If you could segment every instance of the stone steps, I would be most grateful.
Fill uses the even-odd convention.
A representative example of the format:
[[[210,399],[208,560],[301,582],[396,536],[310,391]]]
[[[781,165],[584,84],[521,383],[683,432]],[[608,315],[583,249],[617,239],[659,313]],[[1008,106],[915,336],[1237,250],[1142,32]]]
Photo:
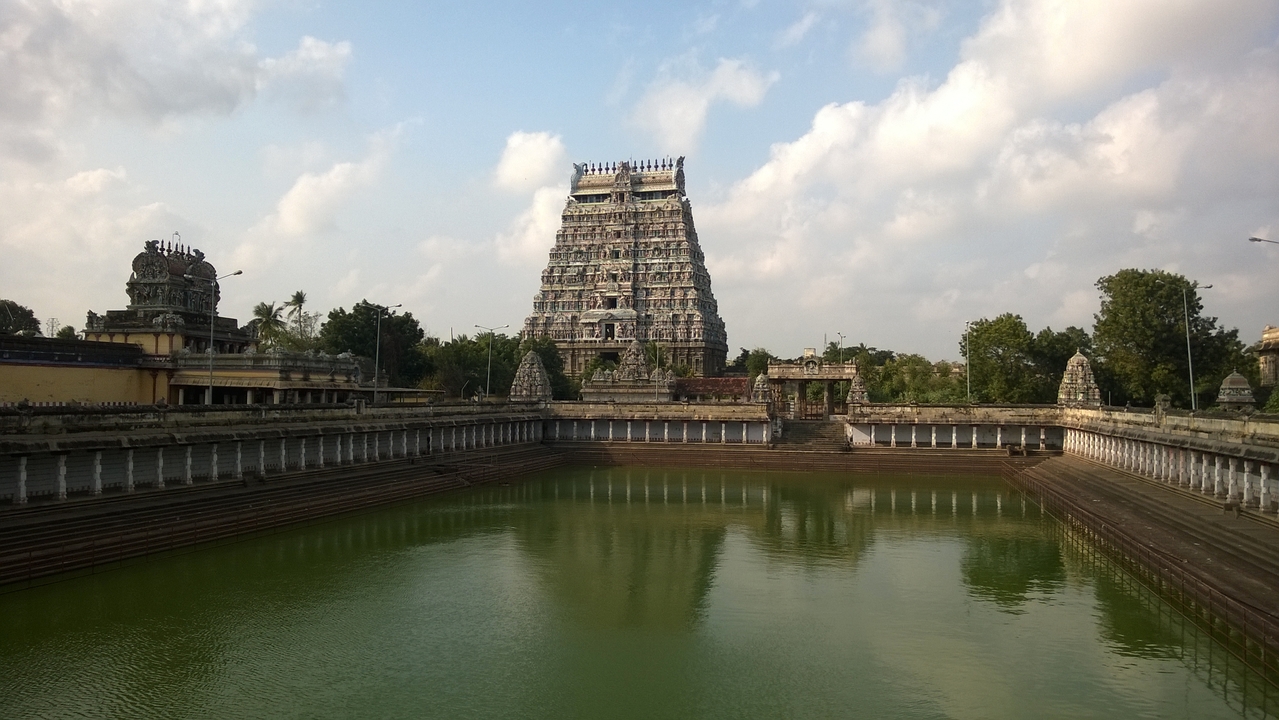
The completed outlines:
[[[782,449],[839,451],[849,449],[843,422],[794,420],[784,422],[781,437],[776,441],[776,446]]]

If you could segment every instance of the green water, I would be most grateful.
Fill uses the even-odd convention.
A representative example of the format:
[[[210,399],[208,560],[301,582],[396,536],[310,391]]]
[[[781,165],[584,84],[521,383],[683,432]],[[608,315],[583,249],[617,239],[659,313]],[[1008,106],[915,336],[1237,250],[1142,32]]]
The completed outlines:
[[[486,488],[147,562],[0,596],[0,717],[844,718],[1200,718],[1263,717],[1264,685],[1129,579],[1066,542],[1059,527],[997,479],[613,468],[558,471],[507,487]]]

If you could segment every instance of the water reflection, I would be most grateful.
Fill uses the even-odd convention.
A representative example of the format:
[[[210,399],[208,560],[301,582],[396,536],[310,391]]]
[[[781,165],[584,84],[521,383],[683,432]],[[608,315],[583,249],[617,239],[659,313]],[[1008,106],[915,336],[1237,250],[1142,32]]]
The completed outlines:
[[[1020,537],[976,536],[970,540],[962,562],[963,578],[973,596],[991,601],[1000,607],[1011,612],[1017,612],[1032,593],[1050,593],[1061,588],[1067,580],[1060,546],[1051,539],[1029,536]]]
[[[1246,688],[1248,674],[1213,659],[1212,649],[1122,577],[1082,561],[1038,509],[994,478],[587,468],[378,511],[0,597],[0,677],[8,678],[7,715],[89,714],[264,715],[283,701],[297,702],[297,714],[537,716],[723,716],[759,714],[834,716],[850,707],[895,716],[1027,716],[1040,699],[1074,715],[1259,716]],[[351,687],[375,688],[353,700]]]

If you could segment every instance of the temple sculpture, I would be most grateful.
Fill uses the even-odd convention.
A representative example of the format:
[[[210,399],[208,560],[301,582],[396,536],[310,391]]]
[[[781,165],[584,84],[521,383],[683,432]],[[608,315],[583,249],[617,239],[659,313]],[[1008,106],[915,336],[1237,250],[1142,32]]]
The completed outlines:
[[[535,402],[548,401],[552,399],[552,388],[549,377],[541,358],[535,351],[530,350],[526,353],[517,370],[509,394],[509,400],[513,402]]]
[[[567,373],[579,376],[596,357],[617,363],[630,343],[657,341],[665,358],[674,366],[686,366],[697,376],[717,375],[724,367],[727,353],[726,331],[714,297],[684,186],[683,158],[673,160],[574,165],[570,192],[533,307],[523,326],[524,337],[550,337],[563,353]]]
[[[1101,405],[1101,395],[1088,360],[1081,352],[1077,351],[1069,360],[1059,387],[1058,405],[1081,407],[1086,406],[1096,407]]]
[[[583,383],[581,392],[582,400],[594,402],[671,402],[676,379],[672,373],[661,368],[651,369],[647,361],[643,345],[638,341],[632,341],[623,356],[617,369],[613,371],[599,369]]]

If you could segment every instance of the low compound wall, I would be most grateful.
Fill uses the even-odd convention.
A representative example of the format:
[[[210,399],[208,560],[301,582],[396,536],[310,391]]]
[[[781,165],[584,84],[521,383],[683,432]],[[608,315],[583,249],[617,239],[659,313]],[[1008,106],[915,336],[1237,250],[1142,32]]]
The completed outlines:
[[[34,498],[65,499],[69,496],[133,491],[139,487],[157,488],[343,465],[360,465],[384,460],[537,442],[542,439],[541,410],[515,406],[461,407],[458,412],[391,409],[311,408],[295,411],[255,409],[185,413],[156,412],[77,415],[70,413],[49,416],[43,424],[31,423],[47,431],[0,434],[0,500],[21,505]],[[138,420],[130,430],[120,429],[121,415]]]

